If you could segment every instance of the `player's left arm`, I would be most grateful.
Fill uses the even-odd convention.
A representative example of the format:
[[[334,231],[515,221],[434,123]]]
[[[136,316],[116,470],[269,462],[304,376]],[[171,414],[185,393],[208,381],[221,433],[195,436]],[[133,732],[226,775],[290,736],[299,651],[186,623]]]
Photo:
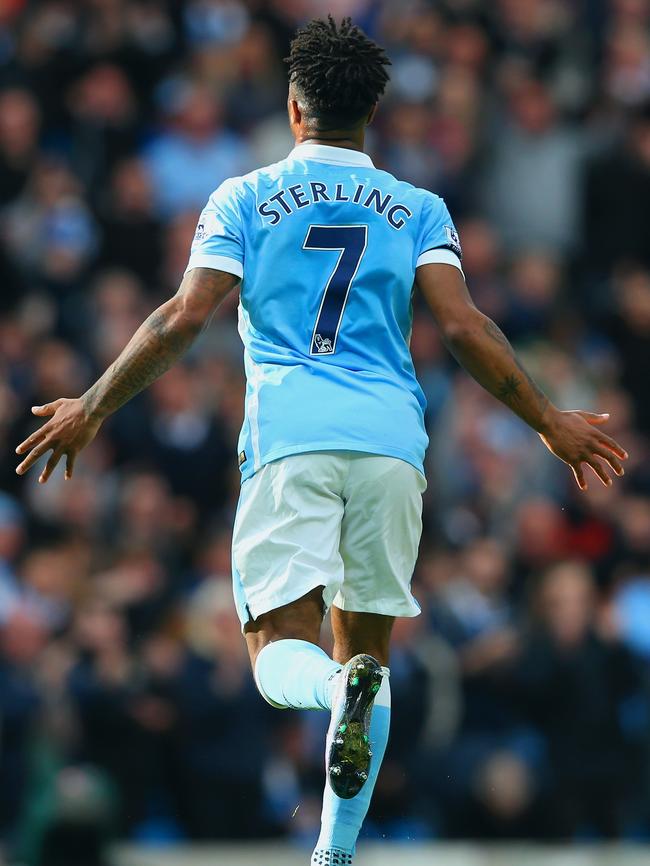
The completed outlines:
[[[39,478],[40,483],[46,482],[61,458],[66,455],[66,480],[71,477],[77,454],[93,440],[104,420],[164,373],[187,351],[201,331],[206,327],[216,309],[240,279],[231,273],[197,266],[186,274],[176,295],[161,305],[145,320],[116,360],[97,381],[79,398],[61,398],[45,405],[32,408],[32,414],[50,419],[17,447],[16,453],[25,457],[15,471],[21,476],[45,453],[53,451]]]
[[[500,328],[474,305],[460,270],[449,264],[432,263],[422,265],[416,269],[416,282],[431,309],[446,345],[459,362],[478,383],[500,400],[535,430],[552,453],[571,467],[579,487],[584,490],[587,486],[582,465],[587,464],[607,487],[611,484],[611,478],[603,464],[607,464],[617,476],[625,474],[620,461],[627,459],[626,451],[613,439],[599,428],[609,417],[580,410],[562,411],[553,405],[547,396],[527,372]]]

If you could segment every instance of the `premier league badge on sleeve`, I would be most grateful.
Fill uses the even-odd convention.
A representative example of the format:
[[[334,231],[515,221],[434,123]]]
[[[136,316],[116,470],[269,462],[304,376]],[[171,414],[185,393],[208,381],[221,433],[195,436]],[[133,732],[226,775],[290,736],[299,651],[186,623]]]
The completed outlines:
[[[200,214],[194,237],[194,241],[202,241],[211,236],[214,232],[214,225],[215,221],[214,214],[209,208],[205,208]]]
[[[462,256],[462,252],[459,235],[454,226],[450,225],[445,225],[444,228],[449,247],[460,257]]]

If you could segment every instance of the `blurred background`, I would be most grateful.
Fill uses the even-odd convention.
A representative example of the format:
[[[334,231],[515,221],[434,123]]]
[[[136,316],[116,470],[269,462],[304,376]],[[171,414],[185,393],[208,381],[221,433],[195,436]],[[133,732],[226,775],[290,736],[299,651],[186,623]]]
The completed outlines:
[[[140,846],[216,840],[288,839],[306,850],[317,834],[326,715],[273,712],[255,691],[230,592],[230,532],[238,491],[236,439],[242,417],[244,384],[233,297],[188,358],[113,418],[78,463],[74,481],[64,484],[60,470],[45,488],[14,475],[14,448],[35,426],[29,406],[81,393],[109,363],[152,308],[177,290],[199,210],[220,181],[283,157],[291,147],[285,120],[286,77],[282,62],[295,27],[315,14],[349,14],[390,50],[393,80],[368,139],[375,164],[444,197],[461,233],[466,277],[478,306],[500,323],[537,379],[561,407],[611,412],[608,429],[632,454],[624,478],[607,491],[594,479],[585,495],[527,428],[469,380],[446,354],[427,312],[416,308],[412,348],[427,399],[430,437],[424,535],[414,585],[424,614],[396,625],[392,663],[393,731],[365,834],[393,840],[644,840],[650,833],[650,0],[167,0],[1,0],[0,13],[0,827],[7,861],[35,866],[103,866],[107,841],[124,838]]]

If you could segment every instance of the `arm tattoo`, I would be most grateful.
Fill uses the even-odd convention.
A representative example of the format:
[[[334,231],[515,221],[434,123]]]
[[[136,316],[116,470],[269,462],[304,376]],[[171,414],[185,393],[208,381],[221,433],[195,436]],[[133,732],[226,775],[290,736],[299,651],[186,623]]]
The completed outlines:
[[[484,323],[484,330],[487,335],[507,351],[525,381],[528,385],[536,401],[535,410],[539,418],[541,418],[549,402],[548,398],[523,366],[515,354],[508,340],[496,323],[489,319]],[[522,380],[513,373],[508,375],[500,382],[496,391],[496,396],[512,408],[522,400],[523,396],[520,391]]]
[[[515,363],[525,378],[539,402],[540,406],[540,411],[543,412],[550,400],[526,370],[516,356],[514,356]]]
[[[103,417],[115,411],[168,370],[190,346],[201,331],[209,321],[211,314],[236,281],[232,275],[209,269],[196,268],[189,273],[176,296],[153,312],[140,327],[117,359],[98,381],[83,395],[82,400],[89,416]],[[189,316],[183,313],[183,300],[191,295],[193,307],[201,314]]]
[[[500,378],[495,382],[495,375],[491,372],[493,361],[484,361],[482,365],[489,364],[489,367],[483,366],[479,380],[484,386],[535,429],[543,417],[549,403],[549,399],[525,368],[514,352],[507,338],[499,326],[490,319],[483,321],[483,330],[493,344],[496,344],[498,356],[497,366],[501,368]]]
[[[517,377],[511,374],[505,377],[498,386],[497,395],[502,401],[509,405],[518,400],[521,396],[519,390],[521,383]]]
[[[162,311],[156,309],[143,324],[118,358],[98,381],[82,397],[88,414],[101,416],[112,413],[168,370],[193,341],[200,329],[186,325],[182,328],[176,327]]]

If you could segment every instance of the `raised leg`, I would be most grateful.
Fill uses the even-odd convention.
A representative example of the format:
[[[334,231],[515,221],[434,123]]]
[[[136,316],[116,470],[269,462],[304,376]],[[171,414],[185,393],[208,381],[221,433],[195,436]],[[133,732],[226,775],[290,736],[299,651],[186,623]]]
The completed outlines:
[[[323,587],[317,587],[298,600],[261,615],[255,620],[250,620],[244,628],[244,632],[253,669],[260,651],[270,642],[285,639],[303,640],[313,643],[318,643],[324,613],[323,596]]]
[[[335,662],[317,645],[324,611],[321,586],[296,601],[259,616],[256,620],[248,622],[244,631],[258,689],[267,702],[278,708],[313,709],[331,710],[331,696],[333,681],[341,666]]]

